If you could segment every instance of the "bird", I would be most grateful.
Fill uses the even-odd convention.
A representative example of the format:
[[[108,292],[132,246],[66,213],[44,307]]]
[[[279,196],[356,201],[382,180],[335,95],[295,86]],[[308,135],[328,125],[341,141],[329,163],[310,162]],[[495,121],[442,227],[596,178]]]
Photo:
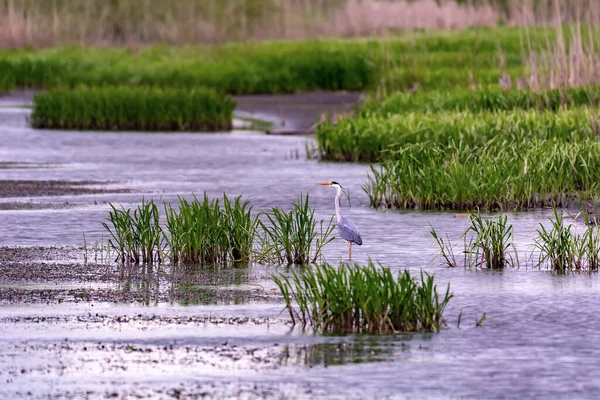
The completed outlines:
[[[317,182],[318,185],[332,187],[336,188],[336,195],[334,204],[337,221],[337,229],[339,234],[345,241],[349,250],[349,260],[352,260],[352,244],[362,245],[362,239],[359,231],[352,221],[342,215],[341,211],[340,200],[343,187],[338,183],[334,181],[330,182]]]

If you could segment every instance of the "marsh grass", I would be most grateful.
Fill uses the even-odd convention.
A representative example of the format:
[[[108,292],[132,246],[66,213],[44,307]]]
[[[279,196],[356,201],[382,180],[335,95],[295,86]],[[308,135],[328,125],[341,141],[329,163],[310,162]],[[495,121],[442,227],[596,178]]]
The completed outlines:
[[[464,268],[482,268],[494,270],[498,270],[508,267],[514,267],[519,265],[518,256],[513,240],[514,229],[512,225],[507,223],[507,216],[501,215],[494,219],[483,218],[479,213],[469,213],[470,226],[460,235],[464,246],[462,251]],[[431,225],[430,233],[439,249],[439,255],[443,261],[443,265],[450,267],[457,267],[458,263],[455,251],[456,244],[452,244],[448,236],[444,237],[440,236]],[[508,252],[512,248],[512,254]]]
[[[169,250],[169,259],[174,264],[196,264],[203,265],[231,263],[242,265],[250,264],[253,248],[253,243],[258,225],[258,217],[252,214],[252,208],[247,200],[242,202],[241,196],[236,196],[233,201],[223,194],[222,207],[218,199],[210,200],[205,192],[202,201],[195,197],[191,202],[181,198],[177,212],[170,204],[165,204],[166,230],[165,236]]]
[[[468,151],[473,151],[469,147],[493,146],[499,148],[508,144],[525,146],[535,139],[545,140],[558,139],[570,142],[591,138],[597,138],[600,134],[597,112],[594,108],[583,107],[581,108],[553,111],[524,110],[475,112],[467,111],[447,111],[436,113],[417,113],[386,115],[378,113],[368,113],[355,117],[341,118],[336,125],[325,123],[317,126],[316,136],[321,155],[324,160],[343,161],[376,162],[382,159],[392,159],[408,145],[447,146],[454,144]]]
[[[597,193],[598,185],[597,178],[600,174],[600,146],[597,140],[589,139],[572,142],[557,139],[545,140],[534,139],[520,144],[512,140],[479,147],[473,147],[452,143],[447,146],[420,143],[407,145],[388,154],[388,159],[380,164],[371,167],[371,173],[363,189],[368,194],[372,207],[471,210],[477,208],[490,211],[527,209],[554,205],[567,207],[576,201],[591,198]]]
[[[108,245],[116,251],[117,259],[122,264],[150,264],[161,261],[162,243],[162,229],[159,222],[159,215],[158,208],[154,201],[147,202],[143,201],[132,213],[131,209],[118,208],[110,203],[111,210],[108,219],[109,223],[102,223],[103,227],[107,230],[110,236],[108,240]]]
[[[283,296],[288,311],[294,325],[299,324],[304,328],[309,326],[318,332],[333,334],[359,333],[435,332],[443,328],[443,311],[453,295],[448,284],[445,294],[440,296],[434,283],[434,277],[422,272],[420,284],[411,276],[408,270],[399,273],[396,279],[389,268],[377,267],[370,260],[367,266],[342,266],[336,267],[326,264],[317,265],[300,271],[292,271],[291,277],[281,274],[273,277]]]
[[[257,258],[263,262],[271,262],[290,265],[303,265],[313,263],[320,257],[323,247],[333,240],[332,233],[334,229],[333,218],[326,224],[324,220],[317,221],[314,216],[314,210],[309,207],[309,193],[305,195],[301,194],[296,202],[292,203],[293,207],[289,212],[275,207],[269,212],[263,213],[264,219],[259,221],[263,233],[261,238],[260,249],[257,254]]]
[[[211,131],[232,129],[232,115],[235,104],[228,96],[219,94],[212,89],[200,88],[189,90],[165,89],[142,87],[131,88],[123,87],[79,87],[75,89],[58,89],[35,95],[31,123],[33,127],[51,129],[170,131]]]
[[[600,235],[597,224],[588,225],[583,233],[577,233],[574,229],[574,225],[566,224],[563,214],[554,207],[554,217],[549,228],[546,228],[541,222],[537,232],[537,237],[535,241],[535,246],[539,253],[539,257],[537,266],[546,266],[555,273],[562,274],[575,271],[597,272],[600,265]]]
[[[479,214],[475,214],[471,213],[469,217],[471,222],[470,226],[463,235],[464,237],[470,232],[474,234],[474,238],[466,249],[466,253],[474,255],[476,262],[475,267],[485,268],[495,270],[502,269],[509,266],[514,266],[518,265],[518,258],[514,242],[512,241],[514,230],[512,225],[507,223],[507,216],[503,215],[499,216],[495,219],[485,219]],[[516,259],[507,251],[512,248]]]

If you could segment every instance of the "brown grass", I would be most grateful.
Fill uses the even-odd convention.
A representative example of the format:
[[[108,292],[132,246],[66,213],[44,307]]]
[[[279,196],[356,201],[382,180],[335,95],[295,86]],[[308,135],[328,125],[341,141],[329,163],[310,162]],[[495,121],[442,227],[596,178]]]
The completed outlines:
[[[375,34],[390,29],[402,30],[419,28],[432,29],[458,29],[470,26],[493,25],[502,18],[501,12],[488,5],[459,5],[454,0],[444,1],[439,5],[433,0],[412,1],[408,0],[389,1],[381,0],[176,0],[0,0],[0,47],[21,47],[28,45],[43,47],[71,43],[90,45],[133,45],[157,43],[180,44],[213,43],[242,40],[287,39]]]

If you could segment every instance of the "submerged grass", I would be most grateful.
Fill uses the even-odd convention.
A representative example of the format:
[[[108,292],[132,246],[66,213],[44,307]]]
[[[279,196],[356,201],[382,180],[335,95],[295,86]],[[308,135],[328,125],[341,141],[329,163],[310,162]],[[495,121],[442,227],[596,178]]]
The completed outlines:
[[[232,129],[232,115],[235,104],[228,96],[219,94],[212,89],[198,88],[190,90],[165,89],[141,87],[134,88],[122,87],[106,87],[102,88],[80,87],[75,89],[58,89],[35,95],[34,100],[34,107],[31,119],[32,125],[37,128],[91,130],[130,130],[153,131],[211,131]]]
[[[334,334],[357,333],[432,332],[439,331],[443,325],[443,311],[453,295],[448,286],[444,295],[440,296],[434,283],[434,277],[422,272],[420,284],[411,276],[408,270],[399,273],[396,279],[389,268],[377,268],[370,260],[367,266],[342,266],[336,267],[326,264],[318,265],[300,272],[292,272],[291,278],[282,274],[273,277],[285,299],[286,307],[294,324],[299,324],[303,327],[311,326],[315,331]]]
[[[537,233],[537,237],[534,245],[539,252],[538,266],[546,266],[554,272],[561,274],[576,271],[597,272],[600,265],[600,235],[597,224],[588,225],[583,233],[578,233],[574,230],[574,226],[569,224],[565,224],[564,216],[554,207],[554,220],[551,220],[551,226],[547,229],[541,222]]]
[[[518,255],[512,238],[514,231],[513,226],[507,223],[507,216],[503,215],[493,219],[484,218],[478,213],[469,213],[470,225],[461,236],[464,243],[462,253],[464,257],[464,267],[471,268],[482,268],[494,270],[500,270],[506,267],[513,267],[518,265]],[[438,234],[432,226],[430,233],[439,249],[443,264],[449,267],[457,267],[458,263],[454,248],[448,236],[444,238]],[[507,251],[512,248],[514,256]]]
[[[270,213],[264,213],[265,220],[260,222],[263,233],[258,258],[263,262],[292,265],[303,265],[316,262],[320,256],[323,247],[328,243],[333,240],[332,233],[335,227],[332,218],[326,226],[323,220],[317,221],[314,216],[314,211],[309,206],[309,193],[305,195],[301,194],[296,202],[292,204],[293,208],[289,212],[278,208],[273,208]]]
[[[150,264],[161,261],[162,243],[162,229],[159,222],[159,215],[158,208],[154,201],[146,202],[142,199],[142,204],[137,207],[132,214],[131,209],[118,208],[110,204],[112,211],[109,212],[108,220],[110,224],[106,223],[102,224],[109,233],[108,245],[116,251],[117,256],[117,260],[124,264]]]

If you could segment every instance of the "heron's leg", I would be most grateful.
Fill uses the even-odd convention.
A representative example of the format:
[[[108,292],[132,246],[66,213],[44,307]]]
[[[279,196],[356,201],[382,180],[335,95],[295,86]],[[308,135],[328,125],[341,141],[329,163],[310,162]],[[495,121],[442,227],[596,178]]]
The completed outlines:
[[[349,260],[353,259],[352,258],[352,246],[351,242],[347,241],[346,242],[347,246],[349,250]]]

